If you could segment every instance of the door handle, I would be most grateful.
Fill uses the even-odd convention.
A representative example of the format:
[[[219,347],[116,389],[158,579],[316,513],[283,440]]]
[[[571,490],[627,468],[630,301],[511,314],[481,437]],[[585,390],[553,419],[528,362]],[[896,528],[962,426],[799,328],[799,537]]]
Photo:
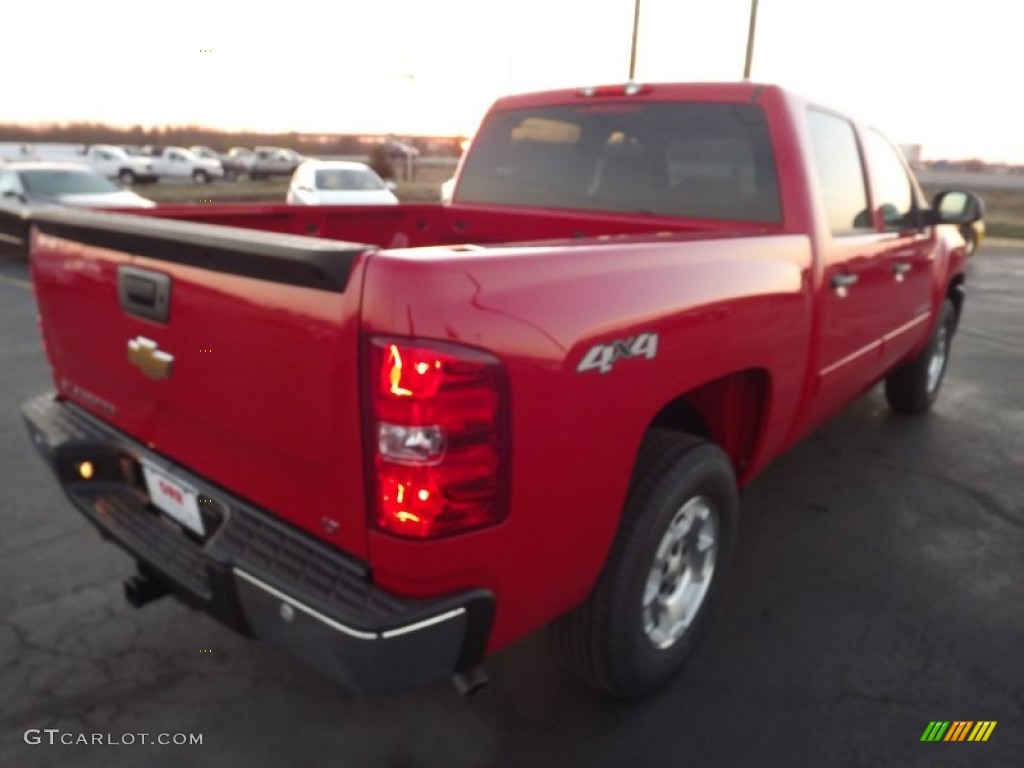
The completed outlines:
[[[858,282],[859,276],[855,274],[841,273],[836,273],[831,278],[831,286],[836,289],[843,289],[852,286]]]
[[[901,283],[905,280],[905,276],[911,269],[911,265],[906,262],[894,262],[892,268],[895,283]]]

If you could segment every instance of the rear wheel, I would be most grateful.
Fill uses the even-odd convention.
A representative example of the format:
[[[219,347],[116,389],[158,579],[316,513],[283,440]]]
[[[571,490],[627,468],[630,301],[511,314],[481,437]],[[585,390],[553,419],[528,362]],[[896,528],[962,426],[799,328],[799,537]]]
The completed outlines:
[[[701,439],[667,430],[652,430],[643,443],[620,527],[608,559],[590,598],[553,625],[556,652],[567,666],[591,684],[617,697],[630,698],[650,693],[668,684],[692,650],[708,619],[735,540],[738,514],[738,496],[731,462],[719,448]]]
[[[924,349],[913,359],[892,373],[885,381],[885,394],[891,409],[895,412],[914,415],[928,412],[938,395],[947,365],[952,338],[956,327],[956,312],[951,302],[946,299],[940,311],[940,316],[932,335]]]

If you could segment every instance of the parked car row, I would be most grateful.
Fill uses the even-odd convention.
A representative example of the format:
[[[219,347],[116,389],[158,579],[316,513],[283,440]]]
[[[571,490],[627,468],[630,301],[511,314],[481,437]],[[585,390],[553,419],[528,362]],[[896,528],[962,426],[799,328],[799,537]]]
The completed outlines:
[[[225,177],[230,180],[239,178],[244,175],[252,179],[261,179],[277,176],[291,175],[304,159],[299,153],[292,150],[276,147],[256,147],[252,149],[244,147],[234,147],[222,154],[207,146],[192,146],[190,149],[199,156],[220,163]]]
[[[102,207],[147,206],[153,203],[112,183],[114,179],[125,186],[164,179],[177,179],[203,183],[224,178],[230,180],[245,176],[256,179],[278,176],[291,176],[285,201],[300,205],[393,205],[398,203],[393,182],[385,182],[373,169],[361,162],[306,159],[292,150],[269,146],[235,147],[222,154],[207,145],[134,147],[102,144],[90,145],[48,144],[0,144],[0,167],[4,172],[1,192],[5,206],[61,203]]]
[[[47,161],[81,163],[107,177],[128,185],[167,179],[190,179],[197,183],[205,183],[221,178],[232,180],[245,176],[254,179],[291,175],[304,159],[300,154],[289,149],[265,146],[252,148],[235,147],[222,154],[207,146],[154,146],[136,147],[105,144],[84,145],[49,143],[0,143],[0,162]]]
[[[304,158],[293,150],[276,147],[256,147],[252,149],[244,147],[233,147],[225,153],[220,153],[208,146],[195,145],[188,148],[178,147],[149,148],[149,154],[158,157],[171,156],[171,163],[178,162],[172,158],[186,156],[196,170],[188,175],[178,172],[183,166],[169,166],[168,176],[195,175],[195,181],[208,181],[216,177],[234,180],[244,176],[254,179],[291,175]]]
[[[61,144],[43,144],[37,145],[26,144],[0,151],[0,159],[14,162],[45,161],[73,163],[87,166],[102,175],[112,179],[116,178],[124,184],[157,181],[158,175],[151,158],[131,155],[124,149],[115,145],[99,144],[88,146]]]
[[[0,157],[0,255],[25,256],[28,245],[27,217],[34,211],[56,205],[95,208],[153,208],[155,203],[122,186],[107,176],[117,176],[126,181],[121,173],[107,167],[104,172],[77,162],[64,162],[41,160],[9,160]],[[286,199],[288,203],[299,205],[395,205],[399,202],[393,191],[395,184],[383,181],[368,165],[356,162],[305,160],[293,172]],[[194,162],[212,163],[214,159],[184,148],[168,147],[153,150],[155,154],[147,157],[155,173],[160,175],[176,173],[185,176]],[[121,157],[117,147],[106,147],[92,154],[98,162]],[[206,173],[210,166],[200,165],[190,171],[197,176]]]

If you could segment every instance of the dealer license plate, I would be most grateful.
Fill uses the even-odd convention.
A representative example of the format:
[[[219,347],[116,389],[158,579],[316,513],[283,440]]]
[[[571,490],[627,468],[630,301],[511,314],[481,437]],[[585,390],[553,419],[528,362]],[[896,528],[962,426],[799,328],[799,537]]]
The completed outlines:
[[[142,467],[151,502],[169,517],[178,523],[200,535],[205,534],[202,518],[198,507],[196,490],[173,478],[154,466],[143,460]]]

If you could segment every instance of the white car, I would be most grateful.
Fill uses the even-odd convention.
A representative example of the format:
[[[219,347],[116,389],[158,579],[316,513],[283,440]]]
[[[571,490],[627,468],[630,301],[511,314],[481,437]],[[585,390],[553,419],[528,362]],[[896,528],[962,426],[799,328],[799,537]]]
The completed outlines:
[[[26,259],[29,230],[26,216],[34,210],[59,205],[106,208],[153,208],[155,203],[127,190],[85,165],[44,161],[12,162],[0,161],[0,211],[3,225],[0,232],[0,253],[12,255],[20,259]]]
[[[393,205],[399,202],[389,186],[367,165],[357,162],[306,160],[296,169],[292,176],[286,198],[287,203],[314,205]]]
[[[88,166],[79,164],[37,161],[10,163],[0,167],[0,200],[19,209],[25,209],[52,204],[59,204],[81,207],[124,208],[145,208],[154,207],[155,203],[117,185]]]

